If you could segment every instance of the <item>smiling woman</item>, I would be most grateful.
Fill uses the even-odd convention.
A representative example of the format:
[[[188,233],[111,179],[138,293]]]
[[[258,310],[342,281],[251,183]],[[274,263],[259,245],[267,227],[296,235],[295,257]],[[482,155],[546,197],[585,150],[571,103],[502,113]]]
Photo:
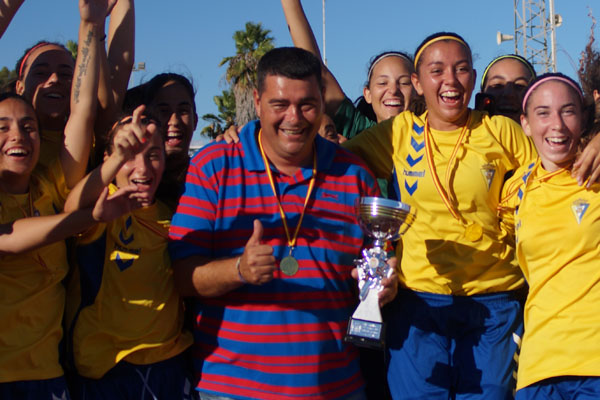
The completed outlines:
[[[17,93],[22,95],[32,103],[40,120],[42,151],[39,162],[46,166],[57,156],[70,108],[70,93],[75,65],[75,61],[69,51],[61,44],[46,42],[40,42],[27,50],[17,63],[16,70],[18,74],[15,88]]]

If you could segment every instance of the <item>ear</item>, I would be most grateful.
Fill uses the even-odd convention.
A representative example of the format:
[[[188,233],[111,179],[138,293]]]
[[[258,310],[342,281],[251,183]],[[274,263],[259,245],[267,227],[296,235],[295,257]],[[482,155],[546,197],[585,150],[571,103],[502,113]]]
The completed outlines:
[[[420,86],[420,81],[417,73],[412,73],[411,76],[411,81],[413,85],[413,87],[419,96],[421,96],[423,95],[423,91],[421,85]]]
[[[521,121],[521,125],[525,134],[530,137],[532,136],[531,133],[530,127],[526,116],[525,114],[521,114],[520,119]]]
[[[253,91],[253,95],[255,108],[257,116],[260,118],[261,113],[260,108],[260,96],[257,89],[255,88]]]
[[[370,90],[366,85],[363,89],[363,96],[365,100],[368,104],[372,104],[372,98]]]
[[[105,162],[109,157],[109,155],[105,150],[103,158],[103,162]]]
[[[25,88],[23,81],[19,80],[18,79],[15,83],[15,85],[16,93],[19,95],[23,95]]]
[[[598,90],[594,89],[593,92],[593,98],[595,102],[599,101],[600,99],[600,92],[599,94]]]

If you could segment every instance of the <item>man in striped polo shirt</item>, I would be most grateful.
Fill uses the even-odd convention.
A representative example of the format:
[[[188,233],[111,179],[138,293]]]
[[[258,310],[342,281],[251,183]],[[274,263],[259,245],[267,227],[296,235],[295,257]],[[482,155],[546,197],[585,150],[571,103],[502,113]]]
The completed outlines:
[[[343,342],[348,320],[357,303],[356,282],[351,276],[354,261],[363,245],[363,235],[356,222],[354,203],[360,196],[377,196],[378,190],[374,177],[357,157],[317,135],[324,107],[320,62],[312,54],[297,48],[279,48],[269,52],[260,60],[258,68],[258,88],[253,95],[260,120],[250,123],[241,131],[239,143],[214,142],[197,153],[191,161],[183,194],[172,222],[170,251],[176,283],[182,295],[195,297],[195,329],[194,366],[201,399],[274,399],[297,398],[326,399],[365,399],[356,350]],[[397,281],[395,274],[384,282],[385,288],[379,295],[382,304],[395,297]]]

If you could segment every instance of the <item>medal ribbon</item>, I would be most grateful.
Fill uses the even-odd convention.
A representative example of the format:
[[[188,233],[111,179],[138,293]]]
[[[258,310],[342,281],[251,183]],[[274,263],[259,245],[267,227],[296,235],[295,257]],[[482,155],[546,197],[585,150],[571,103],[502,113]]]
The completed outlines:
[[[302,212],[299,221],[292,238],[290,238],[289,228],[288,227],[286,217],[277,193],[274,180],[270,169],[270,165],[262,145],[262,130],[259,130],[258,138],[259,146],[264,163],[266,172],[274,195],[276,199],[286,235],[287,241],[290,248],[290,254],[296,243],[297,238],[303,219],[308,201],[309,201],[316,179],[317,169],[316,150],[313,150],[313,164],[312,175],[304,203]]]
[[[443,187],[437,174],[433,157],[432,145],[431,144],[431,132],[430,132],[428,120],[425,121],[425,146],[428,164],[432,177],[433,182],[442,200],[454,218],[461,222],[466,223],[456,208],[452,204],[449,193],[450,183],[449,184],[450,172],[454,167],[458,150],[459,150],[466,135],[470,120],[470,113],[468,119],[463,127],[449,160],[445,178],[446,188]]]

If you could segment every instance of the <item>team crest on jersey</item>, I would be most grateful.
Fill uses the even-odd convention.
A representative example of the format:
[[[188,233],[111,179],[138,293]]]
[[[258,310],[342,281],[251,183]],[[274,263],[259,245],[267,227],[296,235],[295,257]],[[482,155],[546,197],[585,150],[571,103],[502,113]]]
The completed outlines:
[[[484,165],[480,169],[486,183],[488,191],[489,191],[496,172],[496,167],[492,164],[489,163]]]
[[[580,224],[582,219],[584,216],[586,212],[589,207],[589,203],[585,200],[581,199],[577,199],[572,203],[571,208],[573,212],[578,224]]]

